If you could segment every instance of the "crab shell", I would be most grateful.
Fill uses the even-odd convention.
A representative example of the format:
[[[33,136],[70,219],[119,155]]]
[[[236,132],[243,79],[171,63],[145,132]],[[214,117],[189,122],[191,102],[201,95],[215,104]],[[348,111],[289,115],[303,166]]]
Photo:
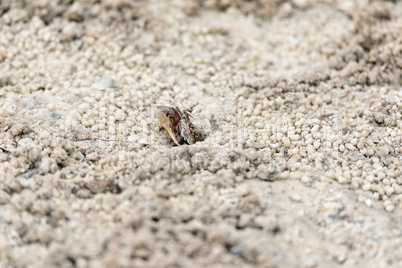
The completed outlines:
[[[190,145],[195,144],[198,140],[198,138],[193,125],[190,121],[187,111],[182,112],[178,106],[170,108],[166,107],[162,107],[162,108],[159,114],[159,120],[162,125],[168,132],[171,137],[176,144],[179,145],[186,143]]]
[[[181,136],[187,144],[191,145],[195,144],[198,140],[197,134],[195,133],[194,128],[194,127],[191,122],[183,119],[180,121],[178,126],[179,132]]]
[[[177,116],[169,110],[163,109],[159,113],[159,120],[161,124],[168,132],[171,138],[172,138],[176,145],[180,145],[179,141],[178,140],[178,136],[177,125],[180,120],[180,118],[177,113]]]

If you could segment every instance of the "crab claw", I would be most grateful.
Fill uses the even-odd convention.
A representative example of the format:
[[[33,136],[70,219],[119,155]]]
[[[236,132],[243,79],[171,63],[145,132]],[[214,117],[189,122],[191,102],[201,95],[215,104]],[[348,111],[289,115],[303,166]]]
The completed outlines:
[[[159,115],[159,120],[161,124],[168,132],[171,138],[172,138],[176,145],[180,145],[176,138],[176,137],[174,133],[173,127],[170,120],[169,119],[163,112],[160,112]]]

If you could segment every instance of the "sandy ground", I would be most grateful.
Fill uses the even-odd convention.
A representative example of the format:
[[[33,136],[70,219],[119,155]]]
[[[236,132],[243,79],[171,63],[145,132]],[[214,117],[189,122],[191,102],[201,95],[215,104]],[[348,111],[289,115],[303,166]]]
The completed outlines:
[[[398,1],[220,0],[178,1],[78,0],[41,1],[3,0],[0,4],[0,132],[0,158],[0,267],[402,267],[402,93],[401,88],[402,48],[402,3]],[[194,145],[176,146],[157,120],[158,105],[177,105],[190,111],[201,140]]]

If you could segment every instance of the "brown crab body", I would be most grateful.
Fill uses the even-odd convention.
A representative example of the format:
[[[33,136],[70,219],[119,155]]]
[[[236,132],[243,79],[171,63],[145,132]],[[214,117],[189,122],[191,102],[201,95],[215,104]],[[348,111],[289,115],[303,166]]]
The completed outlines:
[[[159,120],[163,127],[166,129],[173,140],[177,145],[187,144],[191,145],[195,144],[198,140],[198,138],[193,125],[189,119],[189,114],[185,111],[181,111],[179,107],[162,107],[159,113]]]

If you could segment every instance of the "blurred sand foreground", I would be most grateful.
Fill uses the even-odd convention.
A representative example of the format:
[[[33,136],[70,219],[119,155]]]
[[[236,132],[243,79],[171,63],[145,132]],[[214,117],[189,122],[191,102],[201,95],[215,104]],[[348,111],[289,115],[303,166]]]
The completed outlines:
[[[401,88],[402,48],[402,1],[260,0],[256,1],[234,0],[179,1],[77,0],[40,1],[2,0],[0,4],[0,148],[0,206],[0,267],[402,267],[402,92]],[[191,146],[176,146],[157,120],[158,105],[177,105],[190,111],[201,141]]]

